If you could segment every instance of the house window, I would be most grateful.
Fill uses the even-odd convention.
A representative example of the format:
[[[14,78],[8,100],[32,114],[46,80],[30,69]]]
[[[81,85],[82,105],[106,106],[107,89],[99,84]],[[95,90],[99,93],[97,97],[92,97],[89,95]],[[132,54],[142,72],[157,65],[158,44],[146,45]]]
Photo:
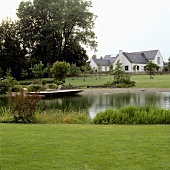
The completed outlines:
[[[158,57],[157,60],[157,64],[160,64],[160,57]]]
[[[139,71],[139,66],[136,66],[136,70]]]
[[[128,71],[129,70],[129,66],[125,66],[125,71]]]
[[[107,67],[105,67],[105,71],[107,72]]]

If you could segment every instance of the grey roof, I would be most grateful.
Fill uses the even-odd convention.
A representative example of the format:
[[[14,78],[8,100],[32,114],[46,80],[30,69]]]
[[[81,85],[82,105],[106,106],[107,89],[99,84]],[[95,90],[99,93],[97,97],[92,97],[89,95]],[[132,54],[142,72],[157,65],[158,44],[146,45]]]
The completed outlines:
[[[123,52],[123,53],[129,61],[129,62],[139,64],[145,64],[149,61],[141,54],[133,53],[127,53]]]
[[[116,59],[118,55],[115,57],[110,57],[110,62],[113,63],[114,63],[114,62]]]
[[[104,59],[110,59],[111,55],[105,55]]]
[[[129,62],[139,64],[145,64],[149,61],[147,60],[153,60],[155,57],[158,51],[159,50],[150,50],[152,51],[147,51],[135,52],[131,53],[123,52],[123,53],[129,61]]]
[[[99,64],[102,66],[109,66],[110,64],[110,60],[106,59],[95,59],[94,57],[93,61],[98,65]]]
[[[143,53],[146,57],[148,60],[153,60],[158,52],[160,50],[152,50],[148,51],[134,52],[137,54]]]

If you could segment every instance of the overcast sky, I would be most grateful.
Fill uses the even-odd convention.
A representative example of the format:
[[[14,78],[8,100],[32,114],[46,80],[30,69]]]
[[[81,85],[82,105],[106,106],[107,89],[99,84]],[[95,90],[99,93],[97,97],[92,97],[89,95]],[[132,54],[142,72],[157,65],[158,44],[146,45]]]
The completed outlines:
[[[170,56],[170,0],[91,0],[93,4],[92,12],[98,16],[94,30],[96,34],[97,38],[98,46],[98,51],[96,54],[98,58],[109,54],[116,55],[120,49],[126,52],[134,52],[139,51],[159,49],[165,61],[167,61]],[[11,18],[15,18],[15,13],[18,6],[21,0],[1,0],[0,7],[0,18],[1,20],[7,16]],[[96,53],[89,50],[88,51],[89,57]]]

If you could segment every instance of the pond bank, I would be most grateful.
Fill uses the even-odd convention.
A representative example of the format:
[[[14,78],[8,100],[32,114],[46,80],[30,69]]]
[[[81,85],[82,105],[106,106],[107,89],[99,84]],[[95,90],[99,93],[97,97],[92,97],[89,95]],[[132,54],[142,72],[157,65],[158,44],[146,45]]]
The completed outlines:
[[[88,89],[83,89],[83,91],[78,94],[84,95],[95,94],[104,94],[108,93],[112,94],[117,93],[128,93],[143,92],[170,92],[170,88],[86,88]]]

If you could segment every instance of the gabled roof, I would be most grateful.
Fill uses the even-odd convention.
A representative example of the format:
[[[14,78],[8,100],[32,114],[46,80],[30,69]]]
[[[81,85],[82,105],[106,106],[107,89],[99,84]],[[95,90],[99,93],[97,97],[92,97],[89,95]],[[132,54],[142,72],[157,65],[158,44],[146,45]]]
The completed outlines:
[[[129,61],[129,62],[139,64],[145,64],[149,61],[143,56],[145,55],[134,53],[129,53],[123,52],[123,53]]]
[[[104,59],[110,59],[111,55],[105,55]]]
[[[153,60],[158,52],[160,50],[152,50],[148,51],[134,52],[137,54],[143,53],[146,57],[148,60]]]
[[[150,60],[154,60],[155,57],[159,50],[150,50],[152,51],[147,51],[135,52],[131,53],[123,52],[123,53],[129,61],[129,62],[139,64],[145,64]]]
[[[106,59],[98,59],[94,58],[93,60],[96,64],[96,65],[100,64],[102,66],[109,66],[110,64],[110,60]]]
[[[114,63],[114,62],[118,56],[118,55],[115,57],[110,57],[110,62],[113,63]]]

